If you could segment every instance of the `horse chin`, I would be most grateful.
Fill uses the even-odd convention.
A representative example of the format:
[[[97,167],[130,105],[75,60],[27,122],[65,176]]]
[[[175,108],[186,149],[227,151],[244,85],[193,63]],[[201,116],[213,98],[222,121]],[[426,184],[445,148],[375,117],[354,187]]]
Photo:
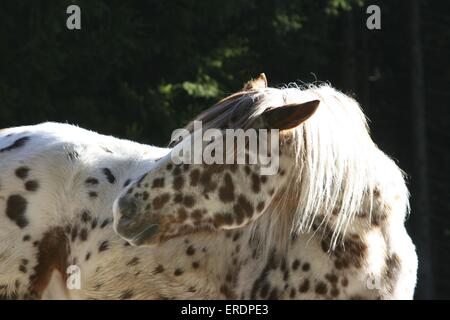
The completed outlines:
[[[134,236],[130,239],[126,239],[131,245],[136,246],[146,246],[156,244],[157,235],[160,229],[159,224],[151,224],[141,232]]]
[[[155,244],[158,237],[157,236],[160,231],[160,223],[157,221],[153,221],[145,224],[141,221],[132,221],[125,219],[114,219],[114,223],[113,227],[116,234],[134,246],[141,246],[146,245]]]

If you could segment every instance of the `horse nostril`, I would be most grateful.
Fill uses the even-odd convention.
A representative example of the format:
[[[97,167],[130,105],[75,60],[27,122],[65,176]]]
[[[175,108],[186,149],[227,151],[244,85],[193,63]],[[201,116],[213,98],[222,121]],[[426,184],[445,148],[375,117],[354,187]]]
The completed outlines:
[[[127,197],[122,197],[119,201],[119,203],[118,203],[120,211],[122,215],[122,217],[129,219],[133,218],[138,212],[138,207],[135,201],[134,200]]]

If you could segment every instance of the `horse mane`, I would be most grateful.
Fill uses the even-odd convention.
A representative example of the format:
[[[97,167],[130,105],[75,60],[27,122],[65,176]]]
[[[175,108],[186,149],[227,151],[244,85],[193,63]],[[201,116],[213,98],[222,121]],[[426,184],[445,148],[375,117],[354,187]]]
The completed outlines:
[[[296,160],[287,173],[289,179],[285,186],[281,187],[264,214],[251,225],[253,235],[260,248],[265,252],[270,252],[274,245],[286,249],[290,240],[305,232],[309,232],[320,216],[320,224],[327,224],[333,215],[333,224],[331,242],[332,249],[339,243],[352,219],[364,208],[369,207],[367,214],[371,215],[374,190],[377,184],[377,163],[380,159],[380,155],[388,159],[376,146],[370,136],[366,119],[358,103],[352,98],[338,91],[327,84],[299,86],[291,85],[280,88],[264,88],[256,90],[242,91],[225,98],[199,115],[195,120],[202,121],[203,129],[214,128],[240,128],[245,129],[251,124],[253,119],[269,108],[277,107],[292,103],[301,103],[318,99],[320,104],[315,114],[304,123],[293,129],[293,146]],[[185,127],[192,133],[193,121]]]

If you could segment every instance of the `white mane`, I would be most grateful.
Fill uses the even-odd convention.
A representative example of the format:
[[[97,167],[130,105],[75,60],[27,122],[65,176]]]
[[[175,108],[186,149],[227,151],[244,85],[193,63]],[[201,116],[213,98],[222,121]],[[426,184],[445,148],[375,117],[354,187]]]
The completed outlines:
[[[317,99],[321,101],[316,113],[303,124],[294,129],[294,142],[296,161],[287,175],[291,178],[286,188],[282,188],[274,201],[267,211],[253,226],[254,233],[262,233],[260,247],[270,243],[282,246],[298,234],[311,231],[312,226],[319,216],[323,218],[321,222],[326,224],[334,211],[335,220],[333,226],[332,247],[335,247],[351,221],[364,208],[370,219],[375,186],[379,185],[386,173],[380,172],[380,162],[391,172],[396,172],[401,180],[401,172],[393,162],[375,146],[369,134],[366,118],[355,100],[328,85],[315,86],[311,85],[303,88],[292,86],[281,88],[268,88],[238,93],[226,98],[200,115],[196,120],[202,120],[204,128],[238,127],[245,128],[252,119],[267,109],[293,103],[301,103]],[[407,194],[406,187],[403,191],[406,200]],[[192,123],[187,128],[192,130]]]
[[[317,87],[309,87],[303,90],[296,87],[280,89],[270,89],[265,92],[261,103],[271,105],[279,105],[293,103],[301,103],[316,99],[321,101],[316,113],[302,125],[298,126],[294,131],[295,139],[296,162],[288,176],[292,177],[286,192],[282,195],[278,206],[289,206],[292,216],[289,222],[291,227],[290,234],[295,235],[304,232],[309,232],[316,218],[320,215],[324,217],[322,223],[327,223],[334,211],[336,218],[332,239],[333,247],[337,243],[339,236],[343,234],[351,220],[360,211],[368,195],[371,199],[376,182],[376,171],[375,162],[379,152],[370,137],[365,117],[358,104],[355,100],[327,85]],[[289,218],[288,215],[279,219]]]

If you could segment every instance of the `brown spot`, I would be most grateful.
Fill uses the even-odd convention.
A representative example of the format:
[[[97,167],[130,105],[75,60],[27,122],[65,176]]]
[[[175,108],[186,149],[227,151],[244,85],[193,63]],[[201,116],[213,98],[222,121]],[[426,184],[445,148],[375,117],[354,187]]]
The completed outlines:
[[[222,285],[220,288],[220,293],[221,293],[226,297],[224,298],[231,299],[235,299],[235,295],[233,291],[226,285]]]
[[[35,273],[32,278],[30,286],[31,291],[35,293],[39,299],[49,282],[54,269],[59,271],[65,283],[67,276],[66,271],[69,252],[68,240],[62,227],[55,227],[46,232],[39,243],[37,254],[37,264],[34,268]]]
[[[330,292],[330,294],[332,297],[336,297],[338,296],[340,292],[339,289],[338,289],[334,287],[333,287]]]
[[[129,266],[134,266],[140,263],[140,259],[138,257],[134,257],[129,261],[128,261],[126,265]]]
[[[108,249],[109,247],[109,242],[106,240],[102,242],[99,246],[99,252],[102,252]]]
[[[89,177],[85,180],[85,184],[90,185],[97,185],[99,183],[98,179],[97,179],[93,177]]]
[[[183,200],[183,203],[185,206],[190,208],[191,207],[195,204],[195,201],[193,197],[191,196],[185,196]]]
[[[224,177],[224,183],[219,189],[219,197],[221,201],[225,203],[233,201],[235,196],[234,195],[234,185],[230,174],[226,173]]]
[[[296,258],[292,264],[292,268],[293,270],[297,270],[300,265],[300,261],[297,259]]]
[[[306,272],[310,270],[310,264],[308,263],[304,263],[302,267],[302,270]]]
[[[78,156],[80,156],[78,152],[74,150],[67,152],[67,156],[69,160],[74,161],[80,157]]]
[[[230,213],[225,213],[224,215],[223,213],[224,222],[226,225],[230,225],[233,224],[233,215]]]
[[[105,228],[108,224],[109,226],[110,221],[109,219],[105,219],[100,226],[101,229]]]
[[[341,281],[341,285],[344,287],[347,287],[348,285],[348,279],[345,277],[343,277]]]
[[[324,282],[320,281],[316,284],[315,288],[315,292],[320,295],[324,295],[326,294],[328,290],[327,286]]]
[[[88,252],[85,257],[85,261],[88,261],[90,258],[91,254],[92,253]]]
[[[277,300],[279,297],[278,293],[278,289],[277,288],[273,288],[270,293],[268,299],[271,300]]]
[[[377,189],[374,189],[373,194],[374,192],[374,196],[378,198],[378,196],[379,198],[381,194],[379,190],[380,189],[375,188]]]
[[[195,254],[195,248],[191,245],[187,248],[186,253],[188,256],[191,256]]]
[[[295,298],[296,294],[296,290],[293,288],[291,288],[290,293],[290,297],[291,299]]]
[[[165,206],[165,205],[170,199],[170,195],[169,193],[165,193],[153,199],[153,208],[156,210],[158,210]]]
[[[358,234],[354,233],[350,234],[350,237],[354,240],[361,240],[360,236]]]
[[[235,204],[233,208],[238,217],[242,216],[246,216],[250,218],[253,214],[254,210],[252,204],[242,195],[241,194],[238,198],[238,200],[237,204]]]
[[[187,213],[185,209],[183,208],[179,208],[177,212],[178,216],[178,218],[182,223],[187,217]]]
[[[363,218],[361,219],[366,218],[368,217],[368,213],[366,212],[360,212],[357,216],[359,218]],[[337,210],[335,211],[337,212]],[[337,215],[337,213],[335,214]]]
[[[178,268],[174,271],[174,275],[177,276],[179,276],[183,274],[184,272],[182,269]]]
[[[374,227],[379,227],[380,225],[380,217],[375,213],[376,214],[371,214],[371,225]]]
[[[106,147],[102,146],[101,147],[105,152],[110,153],[112,154],[113,152]]]
[[[327,253],[330,249],[330,245],[328,241],[324,240],[322,240],[321,243],[321,247],[323,252]]]
[[[192,267],[195,269],[199,268],[199,262],[195,261],[192,263]]]
[[[200,175],[200,171],[197,169],[195,169],[190,172],[190,185],[195,187],[198,184]]]
[[[260,201],[257,206],[257,210],[258,212],[262,212],[263,208],[264,210],[265,203],[264,201]]]
[[[0,153],[7,151],[10,151],[16,148],[22,147],[25,143],[25,142],[29,140],[29,137],[27,136],[23,137],[18,139],[13,143],[7,147],[0,149]]]
[[[194,210],[191,214],[191,216],[194,220],[199,221],[202,217],[202,211],[199,209]]]
[[[157,188],[161,188],[164,187],[165,181],[165,180],[162,176],[161,178],[157,178],[153,180],[151,189]]]
[[[96,198],[98,196],[97,192],[92,191],[91,190],[88,194],[90,198]]]
[[[31,236],[29,235],[25,235],[22,240],[25,241],[23,242],[30,241],[31,240]]]
[[[179,175],[181,176],[176,176],[173,181],[173,188],[178,191],[182,189],[184,185],[185,181],[183,177],[183,176]]]
[[[174,176],[177,176],[181,174],[181,170],[179,166],[176,166],[172,173]]]
[[[81,215],[81,220],[83,223],[87,223],[87,222],[91,221],[92,218],[90,212],[88,210],[84,210]]]
[[[72,228],[71,235],[71,240],[73,243],[76,239],[78,235],[78,228],[79,227],[75,226]]]
[[[22,179],[26,179],[28,175],[30,169],[27,167],[21,166],[23,167],[20,167],[15,170],[15,174],[18,178]]]
[[[183,200],[183,195],[180,193],[178,193],[174,196],[173,201],[176,203],[181,203]]]
[[[222,226],[224,223],[224,218],[222,214],[216,214],[214,217],[214,225],[216,228]]]
[[[257,193],[260,192],[260,179],[258,175],[254,173],[253,172],[251,179],[252,177],[252,188],[253,192]]]
[[[260,297],[263,299],[265,299],[267,296],[269,292],[270,288],[269,282],[268,284],[267,282],[263,284],[260,291]]]
[[[385,263],[386,267],[385,272],[387,279],[391,280],[395,280],[396,279],[398,275],[400,270],[401,264],[399,256],[395,253],[394,253],[389,257],[387,258]]]
[[[116,180],[115,176],[114,176],[109,168],[103,168],[103,170],[102,170],[106,177],[109,183],[114,184]]]
[[[26,199],[19,195],[12,195],[8,197],[6,207],[6,214],[8,218],[15,222],[21,229],[27,226],[29,222],[25,215],[27,207],[27,203]]]
[[[134,296],[134,291],[130,289],[124,291],[120,294],[119,299],[123,300],[130,299]]]
[[[153,271],[154,276],[155,275],[161,273],[165,271],[165,267],[164,269],[163,265],[159,264],[158,267],[157,265]]]
[[[208,168],[208,169],[203,171],[200,176],[199,180],[200,184],[204,187],[204,193],[212,192],[213,191],[217,188],[217,184],[216,183],[212,181],[212,177],[213,169]]]
[[[81,229],[80,234],[80,240],[82,241],[86,241],[88,236],[88,233],[86,228],[82,228],[84,229]]]
[[[168,169],[166,170],[172,170],[173,166],[171,163],[169,163],[166,168]]]
[[[336,284],[338,280],[338,277],[334,274],[326,274],[325,277],[331,284]]]

